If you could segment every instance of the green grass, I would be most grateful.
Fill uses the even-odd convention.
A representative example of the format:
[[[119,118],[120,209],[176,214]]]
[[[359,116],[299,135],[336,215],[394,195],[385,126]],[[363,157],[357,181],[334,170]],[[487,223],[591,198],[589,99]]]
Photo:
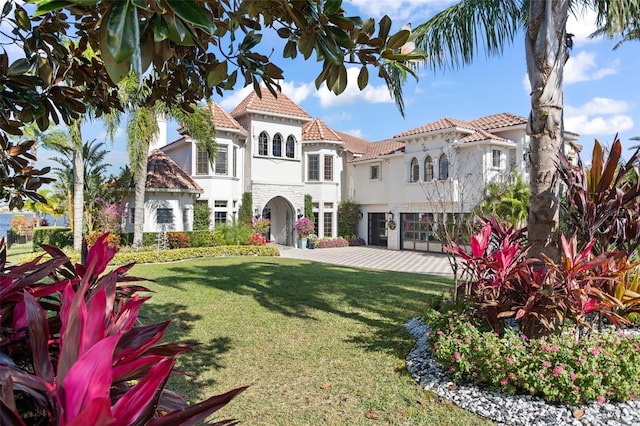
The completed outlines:
[[[138,265],[131,274],[157,280],[147,286],[156,292],[141,314],[155,321],[173,319],[166,337],[175,341],[196,340],[202,343],[197,352],[182,356],[179,367],[190,376],[176,376],[168,386],[184,395],[191,403],[245,384],[251,387],[220,412],[219,418],[235,417],[248,425],[463,425],[487,424],[484,420],[456,407],[419,387],[406,371],[405,357],[414,341],[402,325],[417,313],[428,298],[450,288],[451,282],[445,278],[405,273],[370,271],[290,259],[259,257],[230,257],[194,260],[164,265]]]

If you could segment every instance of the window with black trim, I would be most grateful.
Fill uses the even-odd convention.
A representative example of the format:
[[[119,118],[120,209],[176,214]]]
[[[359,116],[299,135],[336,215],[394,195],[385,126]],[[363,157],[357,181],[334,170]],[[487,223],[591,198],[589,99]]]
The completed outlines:
[[[205,147],[198,144],[196,147],[196,175],[209,175],[209,158],[208,153]]]
[[[157,208],[156,212],[157,224],[172,224],[173,222],[173,213],[171,208]]]
[[[282,157],[282,136],[278,133],[274,135],[272,147],[272,155],[276,157]]]
[[[495,150],[492,150],[492,167],[495,168],[500,168],[501,166],[501,151],[497,149],[493,149]]]
[[[333,156],[331,155],[325,155],[324,158],[324,180],[327,181],[333,181]]]
[[[285,148],[286,152],[285,154],[287,158],[294,158],[295,156],[295,139],[293,135],[289,135],[287,138],[286,142],[286,146]]]
[[[415,182],[419,181],[419,172],[420,172],[418,160],[415,157],[411,159],[410,165],[410,182]]]
[[[228,146],[218,146],[218,151],[215,160],[215,175],[228,175],[227,156],[228,158],[227,152]]]
[[[267,134],[264,131],[260,133],[258,143],[258,154],[264,156],[268,155],[268,147],[269,139]]]
[[[449,164],[448,157],[443,153],[440,157],[438,162],[439,170],[439,180],[445,180],[449,178]]]
[[[372,180],[376,180],[380,179],[380,166],[378,165],[372,165],[370,168],[370,179]]]
[[[323,236],[326,237],[332,237],[333,216],[333,212],[324,212],[323,217]]]
[[[431,157],[427,156],[424,162],[424,181],[426,182],[430,181],[434,179],[434,175],[433,162]]]
[[[308,158],[307,171],[307,181],[319,181],[319,154],[309,154],[307,158]]]
[[[237,177],[237,163],[238,151],[238,147],[234,146],[233,148],[232,167],[232,175],[233,177]]]

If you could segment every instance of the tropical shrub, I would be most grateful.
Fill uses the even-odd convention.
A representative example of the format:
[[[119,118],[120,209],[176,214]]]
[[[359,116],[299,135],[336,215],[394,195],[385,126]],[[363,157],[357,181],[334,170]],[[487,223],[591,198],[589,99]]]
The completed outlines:
[[[207,201],[199,201],[194,204],[193,231],[208,230],[211,223],[211,209]]]
[[[350,200],[344,200],[339,203],[338,208],[338,235],[355,235],[358,231],[358,227],[361,217],[360,205]]]
[[[514,329],[508,329],[500,337],[476,317],[468,306],[446,302],[437,309],[428,309],[426,319],[430,326],[428,333],[428,344],[434,357],[451,376],[456,381],[464,380],[474,382],[489,388],[514,393],[537,395],[548,401],[572,404],[578,404],[596,400],[600,402],[607,400],[626,401],[640,396],[640,337],[618,332],[612,329],[586,336],[576,342],[568,332],[532,339]]]
[[[268,218],[258,217],[254,217],[252,220],[252,230],[254,234],[264,234],[268,232],[269,232],[270,226],[270,221]]]
[[[225,405],[246,388],[239,388],[189,407],[179,395],[164,388],[178,356],[194,349],[189,344],[160,342],[170,321],[143,326],[138,319],[140,308],[150,297],[138,295],[149,290],[137,284],[143,279],[126,275],[133,263],[104,272],[115,251],[107,246],[107,235],[102,235],[88,252],[86,263],[73,265],[62,251],[52,246],[42,246],[52,259],[42,262],[38,259],[11,267],[6,265],[6,248],[0,243],[0,346],[2,353],[0,365],[0,397],[3,424],[12,425],[37,424],[73,425],[86,424],[158,425],[191,424],[202,420]],[[228,420],[216,424],[229,424]]]
[[[347,240],[341,237],[335,238],[328,238],[319,238],[315,244],[315,248],[326,248],[343,247],[347,247],[349,244]]]
[[[246,244],[251,239],[252,233],[251,228],[243,224],[237,223],[230,224],[224,223],[217,223],[214,229],[214,240],[217,245],[237,245]]]
[[[214,236],[214,231],[205,230],[195,231],[195,230],[190,232],[186,232],[190,239],[190,247],[210,247],[215,245]]]
[[[84,238],[88,248],[92,247],[101,236],[106,235],[106,240],[108,247],[112,249],[119,250],[120,246],[120,236],[117,234],[101,232],[102,231],[98,231],[87,234]]]
[[[69,227],[38,227],[33,230],[33,245],[34,251],[42,251],[40,244],[52,245],[59,248],[72,247],[73,245],[73,235]]]
[[[181,248],[186,248],[190,246],[190,237],[186,233],[180,232],[167,232],[167,236],[168,248],[172,249]]]

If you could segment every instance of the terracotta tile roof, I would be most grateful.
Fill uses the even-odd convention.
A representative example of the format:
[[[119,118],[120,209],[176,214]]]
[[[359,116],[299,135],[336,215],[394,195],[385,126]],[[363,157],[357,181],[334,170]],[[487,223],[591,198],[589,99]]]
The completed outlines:
[[[342,142],[341,137],[334,131],[327,127],[325,123],[321,119],[315,118],[311,121],[303,124],[302,129],[302,141],[317,141],[321,140],[326,141],[337,141]]]
[[[449,118],[443,118],[438,120],[401,133],[394,136],[396,138],[434,131],[452,128],[459,127],[465,128],[470,130],[474,130],[474,127],[467,122],[455,119]]]
[[[481,129],[477,129],[475,132],[460,139],[459,142],[466,143],[481,141],[486,140],[494,140],[499,141],[510,142],[506,139]]]
[[[489,130],[518,125],[527,124],[527,119],[510,113],[500,113],[478,118],[469,122],[475,128],[479,128],[485,130]]]
[[[211,109],[212,111],[214,124],[216,128],[222,128],[238,130],[247,135],[247,132],[234,118],[221,108],[218,104],[214,102]]]
[[[364,154],[367,150],[371,142],[355,136],[339,131],[335,131],[345,144],[347,151],[356,154]]]
[[[277,98],[273,96],[269,90],[263,87],[261,99],[255,92],[251,92],[231,113],[231,117],[238,117],[246,114],[250,111],[258,111],[268,113],[272,113],[306,119],[311,119],[311,116],[307,113],[283,93],[279,92]]]
[[[169,157],[163,152],[155,148],[150,154],[148,158],[146,188],[151,189],[158,189],[181,190],[189,192],[203,192],[202,188],[183,170]]]
[[[367,151],[361,156],[353,159],[352,162],[356,162],[368,160],[376,158],[380,156],[391,154],[395,152],[402,151],[404,150],[405,144],[402,142],[396,141],[392,139],[385,140],[369,144]]]

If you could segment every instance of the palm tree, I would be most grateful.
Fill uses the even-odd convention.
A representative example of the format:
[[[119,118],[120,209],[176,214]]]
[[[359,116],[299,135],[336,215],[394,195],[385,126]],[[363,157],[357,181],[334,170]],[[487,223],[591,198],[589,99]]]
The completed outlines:
[[[622,33],[636,24],[640,13],[639,0],[630,0],[626,2],[594,0],[463,0],[437,14],[414,30],[415,44],[428,53],[425,64],[434,69],[456,68],[470,63],[479,50],[483,50],[489,55],[500,55],[506,45],[514,41],[521,29],[525,29],[525,46],[528,75],[531,86],[531,109],[527,130],[530,137],[530,203],[527,223],[529,239],[533,246],[530,253],[534,257],[542,253],[557,259],[557,244],[556,233],[559,221],[559,209],[558,186],[555,176],[555,162],[563,142],[563,94],[562,87],[563,71],[572,41],[565,28],[568,16],[585,8],[593,8],[597,13],[597,24],[610,29],[610,33]],[[485,41],[483,47],[477,40]]]
[[[526,223],[527,215],[527,209],[529,198],[529,189],[520,174],[516,174],[514,182],[492,182],[487,185],[485,189],[485,195],[474,211],[475,214],[484,217],[494,216],[511,225],[519,227]]]
[[[145,86],[141,86],[135,74],[131,73],[119,82],[121,102],[125,110],[129,115],[126,127],[127,145],[135,187],[134,216],[134,229],[133,246],[137,248],[141,246],[143,241],[145,188],[147,173],[147,163],[150,145],[159,134],[158,117],[163,116],[174,118],[181,122],[193,139],[205,146],[209,154],[209,160],[213,163],[216,154],[215,133],[212,114],[206,109],[192,106],[192,111],[184,111],[176,107],[170,108],[159,102],[150,105],[149,100],[151,96],[149,88]],[[120,124],[121,114],[113,113],[105,116],[105,124],[112,140]]]

